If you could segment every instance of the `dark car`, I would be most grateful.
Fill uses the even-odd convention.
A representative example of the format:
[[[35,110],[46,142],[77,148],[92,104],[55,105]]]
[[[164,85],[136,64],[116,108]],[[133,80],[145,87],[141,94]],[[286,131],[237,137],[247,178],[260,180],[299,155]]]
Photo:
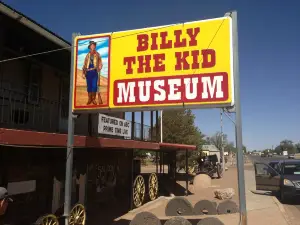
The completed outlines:
[[[266,157],[266,153],[261,153],[261,157]]]
[[[270,164],[260,163],[255,163],[255,167],[256,187],[257,190],[271,191],[275,193],[280,195],[282,202],[285,202],[287,198],[296,198],[294,197],[300,198],[300,160],[284,160],[277,162],[274,161],[274,169]]]
[[[295,159],[295,154],[289,154],[288,157],[290,159]]]
[[[270,165],[273,169],[277,170],[277,166],[280,161],[278,159],[277,161],[273,161],[269,162],[269,167]]]

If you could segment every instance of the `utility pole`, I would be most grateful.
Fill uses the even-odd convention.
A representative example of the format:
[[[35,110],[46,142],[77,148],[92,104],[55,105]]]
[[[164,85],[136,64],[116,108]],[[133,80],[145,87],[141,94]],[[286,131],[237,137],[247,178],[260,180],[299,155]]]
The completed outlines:
[[[224,143],[223,134],[223,110],[221,107],[220,112],[220,118],[221,134],[221,147],[220,151],[221,150],[222,166],[223,174],[225,170],[225,166],[224,151],[224,145],[223,141]]]

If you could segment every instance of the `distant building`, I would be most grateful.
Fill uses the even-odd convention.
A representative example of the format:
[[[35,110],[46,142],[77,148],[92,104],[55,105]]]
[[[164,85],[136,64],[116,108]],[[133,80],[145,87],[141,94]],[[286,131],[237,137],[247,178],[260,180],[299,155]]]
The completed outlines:
[[[202,152],[206,154],[207,155],[217,155],[219,160],[220,158],[220,150],[214,145],[203,145],[202,148]]]

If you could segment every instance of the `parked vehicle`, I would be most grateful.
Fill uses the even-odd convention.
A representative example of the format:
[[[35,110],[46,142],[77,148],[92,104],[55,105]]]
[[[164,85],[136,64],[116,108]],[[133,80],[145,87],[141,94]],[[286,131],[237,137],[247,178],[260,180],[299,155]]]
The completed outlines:
[[[274,155],[271,153],[267,153],[267,157],[272,157]]]
[[[269,164],[264,163],[260,162],[255,164],[255,168],[256,188],[257,190],[272,191],[280,196],[282,202],[285,202],[287,198],[296,197],[300,198],[300,160],[283,160],[276,163],[274,160],[273,164],[274,168]]]
[[[277,166],[280,161],[276,160],[278,161],[273,161],[269,162],[269,164],[272,168],[276,170],[277,168]]]
[[[267,154],[263,152],[262,154],[261,152],[261,157],[266,157]]]
[[[199,163],[198,169],[196,173],[197,174],[204,173],[212,177],[213,177],[216,173],[218,178],[222,178],[223,174],[223,168],[222,170],[221,159],[219,163],[219,160],[217,155],[211,155],[207,156],[201,157],[198,163]]]
[[[295,159],[295,154],[289,154],[288,157],[290,159]]]

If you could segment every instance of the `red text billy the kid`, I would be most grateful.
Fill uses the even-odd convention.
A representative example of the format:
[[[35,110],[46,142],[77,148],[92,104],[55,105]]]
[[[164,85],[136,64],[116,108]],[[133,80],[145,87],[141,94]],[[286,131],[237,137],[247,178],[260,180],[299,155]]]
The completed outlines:
[[[192,72],[187,75],[183,75],[169,76],[171,75],[140,78],[129,77],[134,74],[161,73],[165,74],[166,68],[166,54],[162,53],[124,57],[123,62],[128,79],[114,81],[114,104],[118,106],[133,105],[171,104],[178,103],[188,103],[224,101],[228,99],[228,73],[220,71],[214,73],[199,73],[202,69],[213,68],[216,64],[216,50],[207,48],[203,49],[197,49],[199,38],[197,38],[200,34],[200,27],[196,27],[183,30],[175,30],[172,33],[167,31],[142,34],[137,34],[137,53],[145,51],[152,51],[166,49],[177,49],[174,53],[175,63],[173,71],[184,71],[188,70]],[[180,51],[180,48],[185,48],[192,47],[190,51]],[[187,33],[184,39],[183,32]],[[175,35],[171,40],[170,35]]]

